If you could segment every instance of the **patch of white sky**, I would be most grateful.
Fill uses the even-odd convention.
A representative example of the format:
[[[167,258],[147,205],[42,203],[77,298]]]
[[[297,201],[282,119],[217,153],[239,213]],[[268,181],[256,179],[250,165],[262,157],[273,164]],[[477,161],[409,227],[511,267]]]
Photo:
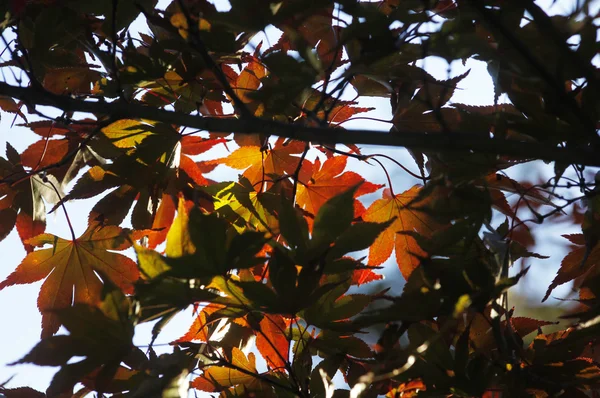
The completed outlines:
[[[36,302],[41,282],[13,287],[0,291],[0,302],[3,308],[3,319],[10,320],[0,331],[1,350],[0,369],[0,384],[12,377],[9,386],[28,386],[42,390],[46,388],[57,368],[22,365],[10,367],[4,365],[20,358],[36,344],[39,338],[41,316],[37,310]],[[427,57],[420,65],[437,79],[442,80],[471,71],[462,81],[449,102],[476,105],[493,105],[493,83],[484,62],[470,59],[465,62],[455,61],[450,64],[438,57]],[[538,238],[539,252],[553,256],[543,264],[537,261],[527,261],[528,265],[533,263],[531,274],[520,287],[520,292],[527,292],[538,300],[552,279],[560,260],[565,253],[564,244],[558,236],[567,232],[559,225]],[[360,97],[357,106],[375,108],[369,112],[357,116],[368,116],[370,120],[357,119],[345,123],[343,127],[388,131],[391,124],[375,120],[391,120],[390,100],[372,97]],[[0,145],[7,141],[21,151],[38,138],[21,127],[13,125],[13,119],[4,115],[0,123]],[[4,265],[0,269],[0,280],[4,279],[18,264],[26,254],[15,230],[0,245],[4,258]],[[156,348],[158,352],[169,352],[171,347],[161,345],[181,336],[193,320],[192,310],[188,309],[174,319],[159,337]],[[77,235],[83,233],[87,225],[87,214],[98,198],[71,202],[67,206]],[[553,175],[553,169],[539,162],[516,167],[511,171],[513,176],[538,175],[540,180],[546,180]],[[349,162],[349,169],[358,172],[367,180],[386,183],[384,174],[380,168],[357,162]],[[363,148],[364,153],[383,152],[416,171],[414,162],[406,150],[401,148],[372,148]],[[270,25],[249,44],[248,51],[252,52],[259,42],[263,41],[262,51],[276,43],[282,32]],[[572,10],[576,1],[559,1],[546,0],[536,2],[552,14],[564,14]],[[48,217],[48,231],[63,237],[70,236],[63,215],[56,212]],[[394,173],[394,164],[387,164],[392,175],[395,191],[399,192],[418,182],[400,170]],[[135,344],[146,345],[150,340],[152,323],[136,327]],[[384,264],[385,273],[389,278],[388,282],[401,280],[395,262],[391,260]],[[235,180],[238,172],[219,168],[210,176],[218,180]],[[131,33],[149,31],[141,15],[131,26]],[[218,0],[214,2],[219,11],[227,11],[231,8],[228,1]],[[352,100],[356,95],[353,89],[347,88],[341,99]],[[566,284],[563,289],[557,289],[554,296],[563,297],[567,295],[569,290]],[[366,204],[378,198],[378,193],[363,197]],[[159,0],[157,8],[165,9],[171,1]],[[207,152],[206,157],[213,157],[217,154],[225,154],[224,150]],[[51,115],[56,115],[56,109],[39,108]],[[395,292],[399,293],[402,284],[396,283]],[[264,361],[258,356],[259,366],[264,366]],[[600,9],[600,0],[593,5]],[[349,18],[340,13],[340,19]],[[344,69],[340,69],[336,74],[341,75]],[[503,95],[500,102],[508,101]]]

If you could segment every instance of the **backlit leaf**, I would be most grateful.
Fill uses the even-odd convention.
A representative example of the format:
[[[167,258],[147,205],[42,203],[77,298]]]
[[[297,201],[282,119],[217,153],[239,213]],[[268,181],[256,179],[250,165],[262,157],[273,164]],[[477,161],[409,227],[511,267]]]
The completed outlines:
[[[183,153],[190,155],[198,155],[207,151],[219,144],[228,142],[228,140],[224,138],[204,138],[196,136],[189,135],[185,136],[181,139],[181,149]]]
[[[71,150],[76,148],[71,140],[66,139],[54,140],[49,140],[43,139],[29,146],[21,155],[22,164],[33,169],[43,168],[61,161]]]
[[[351,186],[361,183],[356,192],[356,196],[360,196],[365,194],[374,192],[382,186],[365,181],[359,174],[349,171],[344,171],[347,161],[347,157],[343,156],[335,156],[328,159],[321,166],[320,159],[316,160],[313,166],[313,173],[309,180],[305,183],[298,184],[297,197],[298,204],[307,211],[314,215],[316,215],[323,204],[331,198],[345,191]]]
[[[211,366],[204,370],[203,374],[192,381],[191,386],[199,390],[209,392],[218,392],[232,386],[243,384],[248,391],[260,391],[265,387],[260,380],[253,376],[257,371],[255,363],[255,357],[253,353],[249,353],[247,357],[237,347],[233,347],[232,354],[231,364],[234,368],[230,368],[225,364],[222,366]],[[243,369],[238,371],[236,368]]]
[[[252,184],[258,192],[262,183],[271,181],[271,175],[288,176],[293,175],[299,164],[300,158],[293,155],[302,153],[305,147],[304,143],[297,141],[291,141],[284,145],[284,139],[279,139],[276,143],[273,148],[262,151],[260,147],[254,146],[241,147],[219,162],[235,169],[245,170],[243,174]],[[300,181],[308,181],[310,173],[310,162],[304,159],[300,174]]]
[[[365,221],[378,222],[387,222],[395,217],[394,222],[381,234],[377,238],[369,250],[369,256],[368,265],[379,265],[388,259],[394,249],[397,263],[405,279],[420,265],[419,256],[425,256],[426,254],[413,237],[398,232],[416,232],[425,237],[430,237],[432,233],[441,227],[440,223],[425,211],[432,198],[420,199],[418,195],[421,188],[417,185],[410,189],[393,197],[389,189],[384,190],[383,198],[375,201],[362,216]]]
[[[188,225],[189,221],[188,211],[186,208],[184,199],[180,197],[178,206],[177,215],[172,224],[167,235],[166,255],[170,257],[180,257],[184,255],[193,254],[196,250],[189,233]]]
[[[286,370],[286,363],[288,362],[289,348],[290,343],[286,334],[287,327],[282,315],[275,315],[265,314],[263,318],[260,322],[260,330],[257,330],[256,344],[257,348],[266,361],[269,367],[274,370],[282,372]]]
[[[210,338],[208,316],[224,307],[220,305],[215,304],[211,304],[206,306],[199,312],[194,321],[187,332],[181,337],[175,341],[176,343],[183,342],[190,342],[195,340],[204,342],[208,342]]]
[[[113,123],[102,129],[102,133],[116,146],[120,148],[132,148],[134,147],[150,134],[152,134],[151,130],[152,126],[137,120],[127,119],[121,119]]]
[[[25,242],[30,238],[44,232],[46,224],[46,207],[44,201],[55,204],[59,199],[56,190],[60,193],[61,185],[53,175],[47,175],[45,180],[36,175],[27,176],[19,154],[7,143],[7,159],[0,158],[0,176],[6,180],[0,184],[0,209],[6,218],[2,220],[0,231],[0,238],[5,238],[15,225],[26,250],[29,252],[33,250],[33,246]]]
[[[112,250],[123,250],[131,246],[128,236],[128,231],[115,226],[92,226],[82,235],[74,241],[66,240],[50,234],[43,234],[29,240],[28,243],[36,247],[41,247],[48,244],[53,247],[40,249],[28,254],[21,264],[0,285],[0,289],[13,285],[31,283],[46,278],[42,285],[38,299],[38,307],[42,314],[42,337],[48,337],[58,330],[60,323],[55,313],[47,311],[69,307],[73,303],[81,303],[94,304],[99,300],[102,283],[94,271],[99,271],[127,293],[133,293],[133,284],[138,278],[138,272],[135,262],[124,255],[112,252]]]

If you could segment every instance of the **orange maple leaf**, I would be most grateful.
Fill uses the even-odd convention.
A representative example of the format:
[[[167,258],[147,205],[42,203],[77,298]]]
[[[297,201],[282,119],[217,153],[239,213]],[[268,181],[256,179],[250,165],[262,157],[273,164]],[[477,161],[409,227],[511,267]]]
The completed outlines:
[[[181,149],[182,153],[189,155],[198,155],[203,153],[211,149],[215,146],[221,143],[226,144],[229,140],[221,137],[211,138],[205,138],[196,136],[188,135],[190,136],[185,136],[180,140],[181,144]]]
[[[243,174],[250,181],[257,191],[261,190],[261,182],[270,180],[269,175],[277,175],[282,176],[289,175],[293,175],[296,170],[301,159],[292,155],[302,153],[305,148],[305,143],[298,141],[291,141],[284,145],[284,139],[279,138],[272,148],[263,150],[258,146],[245,146],[238,149],[231,153],[228,157],[214,161],[226,165],[232,168],[240,170],[245,170]],[[308,160],[304,159],[299,177],[300,181],[307,181],[310,177],[312,165]]]
[[[304,209],[314,215],[316,215],[323,204],[333,197],[347,191],[348,187],[362,183],[357,190],[355,196],[360,196],[377,190],[383,186],[365,181],[361,176],[354,172],[348,171],[344,172],[347,161],[347,156],[336,156],[328,159],[323,163],[322,167],[319,159],[317,158],[312,169],[313,173],[310,179],[307,183],[299,183],[297,193],[297,203]]]
[[[373,202],[363,215],[363,220],[371,222],[385,222],[395,218],[394,222],[383,232],[377,238],[369,250],[368,265],[375,266],[381,264],[389,258],[393,250],[395,249],[397,263],[403,276],[407,279],[414,269],[420,265],[420,257],[427,255],[413,237],[400,232],[415,232],[425,237],[430,237],[434,231],[442,227],[429,213],[422,210],[431,202],[430,198],[417,200],[421,187],[417,185],[400,194],[392,195],[389,189],[384,189],[383,198]]]
[[[131,243],[128,239],[128,230],[115,226],[92,226],[81,236],[73,241],[63,239],[51,234],[42,234],[26,241],[37,248],[50,243],[53,247],[30,252],[13,273],[0,283],[0,290],[11,285],[32,283],[47,278],[42,285],[38,299],[38,307],[42,315],[42,338],[49,337],[57,331],[60,325],[58,318],[50,310],[68,307],[75,303],[84,303],[95,304],[100,298],[102,283],[94,271],[101,272],[126,293],[133,293],[133,283],[138,279],[139,273],[135,262],[128,257],[108,250],[123,250],[130,247]]]
[[[288,358],[290,341],[286,336],[287,327],[284,318],[280,315],[275,314],[271,315],[266,314],[260,322],[260,331],[257,332],[256,343],[257,348],[266,361],[269,367],[275,370],[281,371],[285,370]]]
[[[249,56],[244,59],[244,61],[249,61],[248,65],[245,67],[237,77],[233,86],[235,94],[245,103],[251,103],[253,100],[249,94],[257,90],[261,84],[261,79],[267,74],[266,67],[255,57]],[[258,113],[256,116],[260,116]]]
[[[184,171],[197,185],[205,186],[209,184],[209,181],[204,177],[202,172],[198,165],[189,157],[181,152],[179,165],[179,169]]]
[[[208,317],[213,313],[225,307],[221,305],[215,304],[211,304],[204,307],[198,314],[193,323],[190,327],[188,331],[181,337],[175,341],[175,343],[186,342],[190,342],[196,340],[204,342],[208,342],[210,338],[208,327]]]
[[[148,237],[148,248],[153,249],[160,244],[165,241],[167,234],[175,216],[176,206],[172,197],[168,194],[163,194],[159,204],[151,227],[152,231]]]
[[[358,269],[353,272],[352,279],[352,284],[360,286],[360,285],[383,279],[383,275],[375,273],[372,269]]]
[[[217,392],[236,385],[243,384],[246,390],[251,391],[261,390],[269,387],[264,385],[254,374],[258,374],[255,362],[255,354],[249,353],[247,358],[241,350],[234,346],[232,350],[231,368],[224,366],[212,366],[205,370],[202,376],[191,381],[191,387],[208,392]]]

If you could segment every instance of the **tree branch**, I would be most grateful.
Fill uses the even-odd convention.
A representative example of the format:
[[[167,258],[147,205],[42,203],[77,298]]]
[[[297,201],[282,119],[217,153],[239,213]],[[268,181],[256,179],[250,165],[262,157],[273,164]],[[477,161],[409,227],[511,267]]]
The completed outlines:
[[[600,166],[600,158],[592,148],[563,148],[544,143],[536,143],[487,137],[487,131],[485,135],[456,132],[446,134],[436,133],[395,132],[377,131],[360,129],[352,130],[324,127],[309,127],[298,124],[290,124],[255,118],[247,119],[203,117],[164,110],[133,103],[94,101],[88,101],[54,94],[31,87],[19,87],[0,82],[0,94],[17,99],[31,106],[42,105],[54,107],[64,111],[91,113],[97,115],[107,115],[114,119],[145,119],[214,132],[220,132],[248,134],[259,133],[321,144],[350,144],[404,147],[426,151],[457,152],[466,151],[527,159],[535,159],[590,166]]]
[[[194,49],[198,52],[205,63],[221,84],[225,92],[231,99],[236,110],[242,117],[247,118],[253,117],[253,115],[248,109],[245,104],[238,96],[230,85],[228,80],[220,66],[215,61],[211,56],[200,36],[198,26],[192,18],[183,1],[184,0],[178,0],[179,6],[187,21],[188,27],[188,38]]]

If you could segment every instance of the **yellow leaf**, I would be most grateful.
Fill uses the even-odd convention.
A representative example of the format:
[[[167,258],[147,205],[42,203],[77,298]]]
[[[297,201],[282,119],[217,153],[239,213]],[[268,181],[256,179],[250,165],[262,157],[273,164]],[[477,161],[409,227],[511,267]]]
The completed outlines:
[[[202,376],[195,379],[191,382],[191,387],[208,392],[217,392],[236,385],[243,384],[248,391],[257,391],[269,387],[263,385],[258,378],[254,377],[253,374],[258,374],[255,364],[255,357],[253,353],[249,353],[247,359],[242,351],[235,347],[232,350],[231,368],[224,366],[212,366],[205,370]]]
[[[184,255],[192,254],[197,250],[191,240],[188,227],[189,219],[187,210],[185,206],[185,199],[179,198],[178,213],[169,230],[167,237],[167,241],[165,253],[169,257],[180,257]]]
[[[179,12],[180,13],[176,13],[171,16],[170,21],[173,26],[178,29],[179,34],[185,39],[187,39],[188,35],[188,25],[186,16],[183,13]]]
[[[198,29],[201,31],[209,31],[211,30],[211,26],[210,22],[203,18],[201,18],[198,23]]]
[[[102,129],[102,133],[116,146],[120,148],[133,148],[149,135],[153,133],[149,130],[150,126],[144,124],[138,120],[127,119],[123,119],[117,121]]]

